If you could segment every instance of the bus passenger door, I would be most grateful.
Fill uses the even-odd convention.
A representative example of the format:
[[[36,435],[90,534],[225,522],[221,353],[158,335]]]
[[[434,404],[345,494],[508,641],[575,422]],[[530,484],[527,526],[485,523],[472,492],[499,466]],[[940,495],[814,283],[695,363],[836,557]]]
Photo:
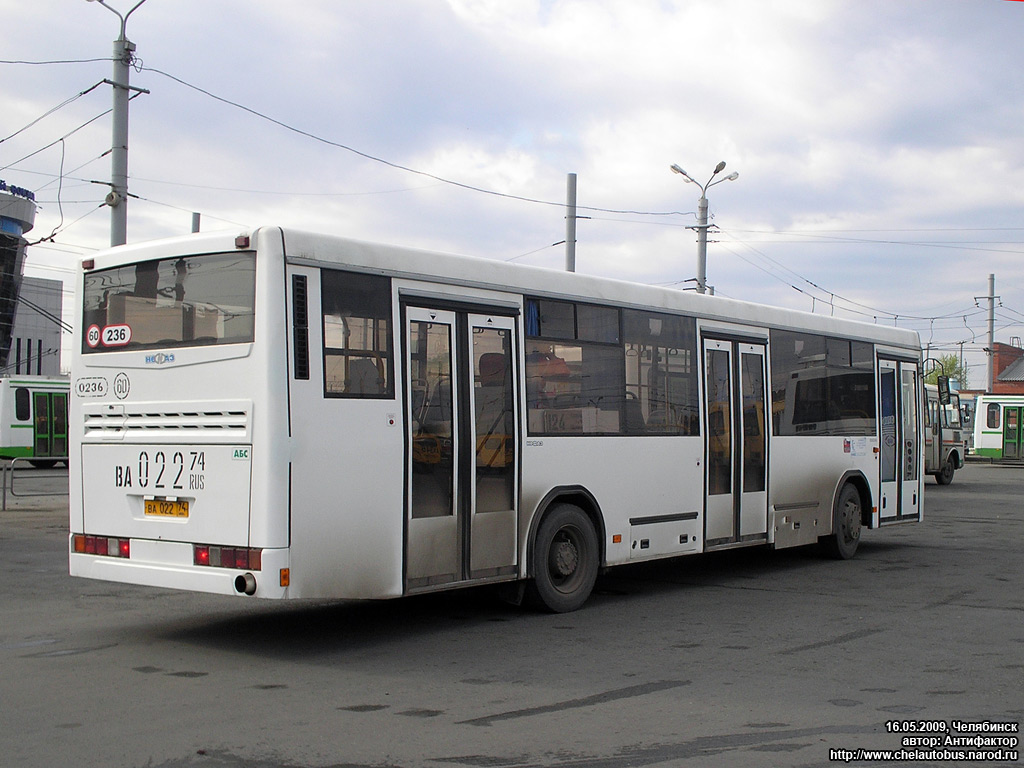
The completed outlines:
[[[1021,455],[1021,408],[1017,406],[1003,406],[1003,418],[1004,424],[1002,458],[1007,459],[1018,459]]]
[[[405,310],[405,404],[407,415],[407,496],[406,591],[415,591],[455,582],[514,574],[517,566],[518,454],[518,430],[513,318],[408,306]]]
[[[409,506],[407,535],[406,584],[421,587],[461,580],[460,523],[457,497],[460,463],[456,460],[460,447],[459,414],[455,404],[456,390],[453,374],[457,369],[455,313],[409,307],[406,312],[405,347],[408,478],[407,497]]]
[[[880,359],[879,363],[880,465],[880,490],[879,511],[881,522],[918,517],[920,508],[920,463],[922,459],[919,434],[918,375],[917,363]]]
[[[767,537],[767,440],[765,414],[766,399],[765,346],[717,339],[704,339],[706,436],[705,451],[706,483],[705,544],[707,548],[763,539]]]
[[[517,564],[518,456],[518,433],[515,360],[514,350],[515,318],[498,316],[468,315],[470,353],[467,358],[469,369],[466,373],[472,439],[467,451],[472,457],[473,470],[468,502],[470,521],[469,578],[480,578],[513,573]]]
[[[33,455],[37,457],[65,457],[68,453],[67,406],[67,394],[58,392],[33,392]]]
[[[922,489],[920,484],[922,455],[920,443],[920,399],[918,395],[920,388],[918,367],[916,363],[900,362],[901,386],[900,408],[902,415],[901,446],[902,484],[899,512],[901,518],[918,518],[920,510],[920,496]]]
[[[925,398],[925,439],[924,454],[926,471],[938,472],[942,465],[942,423],[941,406],[939,402],[937,393],[926,389]]]

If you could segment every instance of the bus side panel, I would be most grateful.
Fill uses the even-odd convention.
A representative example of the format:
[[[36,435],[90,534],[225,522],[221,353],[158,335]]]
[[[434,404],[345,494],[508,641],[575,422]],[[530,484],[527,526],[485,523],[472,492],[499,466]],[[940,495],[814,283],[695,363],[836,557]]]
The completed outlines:
[[[257,254],[256,317],[256,343],[252,357],[253,370],[257,373],[246,384],[251,387],[255,405],[252,416],[251,492],[249,530],[249,547],[286,549],[289,539],[287,511],[289,446],[287,440],[287,354],[284,340],[289,329],[284,310],[285,287],[279,277],[284,270],[284,254],[279,231],[275,229],[260,230],[256,239]],[[266,569],[264,579],[278,581],[279,576]],[[240,456],[234,460],[244,462],[244,457]]]
[[[818,537],[832,533],[832,509],[838,484],[842,477],[850,470],[861,472],[868,481],[872,505],[877,503],[879,470],[877,449],[879,444],[877,437],[792,436],[772,439],[769,463],[769,512],[774,518],[770,526],[776,548],[814,543]]]
[[[289,267],[288,280],[296,273],[307,277],[308,305],[309,379],[296,379],[290,360],[291,462],[291,597],[320,597],[360,599],[401,596],[404,504],[404,453],[400,403],[395,399],[326,398],[324,393],[323,350],[319,270]]]
[[[28,429],[23,428],[23,424],[16,420],[14,400],[15,396],[15,390],[9,379],[0,379],[0,457],[11,458],[18,456],[28,455],[32,437],[31,422],[27,423]]]
[[[0,388],[0,425],[2,425],[2,437],[0,437],[0,457],[8,458],[27,457],[33,455],[33,423],[30,404],[28,420],[22,421],[17,420],[15,401],[17,386],[9,379],[3,379]]]
[[[980,395],[976,401],[976,406],[974,432],[974,453],[979,456],[990,458],[1002,458],[1002,420],[1001,407],[990,397],[986,395]]]
[[[537,507],[553,488],[577,486],[586,489],[596,499],[604,519],[606,564],[613,565],[639,559],[686,554],[701,550],[703,535],[703,443],[700,437],[642,436],[633,437],[574,436],[570,437],[531,437],[526,442],[523,463],[523,511],[520,522],[520,544],[522,552],[529,552],[529,535]]]

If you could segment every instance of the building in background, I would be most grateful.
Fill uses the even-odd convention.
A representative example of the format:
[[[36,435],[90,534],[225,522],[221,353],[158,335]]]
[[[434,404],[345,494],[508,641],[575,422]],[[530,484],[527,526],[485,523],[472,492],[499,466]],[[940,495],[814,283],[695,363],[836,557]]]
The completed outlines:
[[[17,305],[4,375],[33,375],[58,376],[61,372],[61,339],[63,283],[59,280],[29,277],[22,277],[19,298]]]
[[[996,342],[992,351],[994,360],[993,364],[996,378],[992,388],[992,394],[1024,394],[1024,348],[1022,348],[1020,338],[1011,338],[1011,344],[1007,344]]]
[[[23,235],[33,229],[36,210],[34,195],[31,191],[10,184],[0,179],[0,371],[7,372],[11,342],[24,261],[26,241]]]

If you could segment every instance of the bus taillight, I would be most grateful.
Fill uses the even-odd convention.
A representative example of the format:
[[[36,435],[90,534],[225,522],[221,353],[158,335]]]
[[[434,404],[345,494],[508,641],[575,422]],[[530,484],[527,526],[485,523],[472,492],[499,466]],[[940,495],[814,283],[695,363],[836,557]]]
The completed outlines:
[[[210,545],[193,545],[194,565],[255,570],[261,570],[262,549],[254,548],[239,548],[221,547]]]
[[[88,554],[113,557],[130,558],[130,540],[115,538],[76,534],[73,538],[73,544],[74,552],[81,554]]]

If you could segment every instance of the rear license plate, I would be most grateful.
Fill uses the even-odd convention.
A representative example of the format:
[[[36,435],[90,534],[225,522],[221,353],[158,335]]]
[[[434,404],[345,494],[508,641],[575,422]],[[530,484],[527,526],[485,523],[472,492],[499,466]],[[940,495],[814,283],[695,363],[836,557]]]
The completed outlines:
[[[185,518],[189,517],[189,505],[187,501],[154,500],[144,500],[144,511],[145,515],[150,516]]]

